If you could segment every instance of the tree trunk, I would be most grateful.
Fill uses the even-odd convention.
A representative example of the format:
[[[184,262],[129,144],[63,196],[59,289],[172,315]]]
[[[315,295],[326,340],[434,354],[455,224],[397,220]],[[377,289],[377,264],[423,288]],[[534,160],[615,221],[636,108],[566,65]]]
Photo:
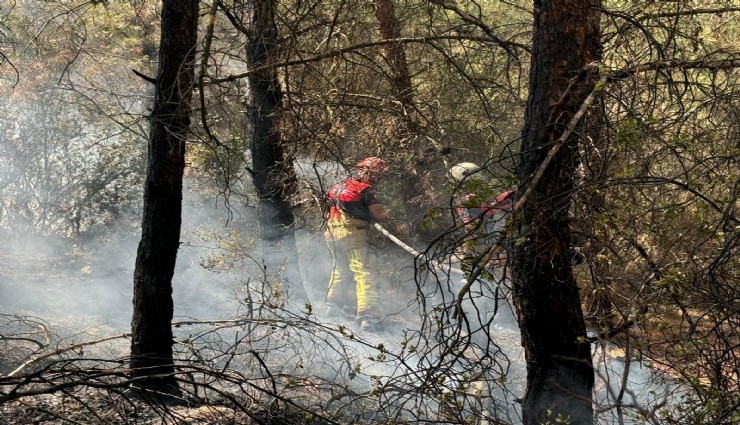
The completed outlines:
[[[309,301],[300,277],[297,251],[293,227],[294,217],[288,197],[295,190],[295,175],[292,164],[286,157],[277,125],[277,116],[282,98],[282,93],[276,69],[267,68],[249,76],[249,84],[251,93],[250,106],[250,122],[253,132],[251,140],[252,166],[254,183],[260,200],[260,215],[262,255],[266,272],[277,274],[279,270],[285,270],[285,277],[295,298],[299,303]],[[247,56],[250,69],[257,69],[267,66],[276,57],[277,41],[277,31],[274,19],[275,0],[258,0],[253,3],[253,35],[247,44]]]
[[[424,164],[425,157],[424,152],[418,144],[420,127],[416,106],[414,102],[414,91],[404,48],[401,43],[384,44],[387,63],[390,69],[391,83],[395,100],[399,103],[402,109],[402,115],[396,125],[398,129],[397,136],[397,152],[406,152],[411,154],[403,164],[400,192],[405,210],[412,232],[419,232],[418,224],[423,217],[423,203],[426,191],[424,187],[423,171],[419,167]],[[401,37],[401,24],[395,14],[395,6],[393,0],[376,0],[375,15],[378,20],[380,32],[383,39],[397,39]]]
[[[570,418],[570,424],[591,424],[593,414],[591,401],[594,378],[590,345],[584,341],[586,332],[579,294],[567,252],[570,242],[569,211],[578,157],[577,140],[573,137],[556,154],[542,178],[538,180],[529,200],[525,203],[517,220],[520,234],[513,249],[513,284],[527,366],[527,388],[522,407],[525,425],[537,425],[549,421],[553,423],[559,418]],[[589,0],[535,1],[535,21],[529,96],[525,114],[525,121],[518,176],[524,187],[546,157],[548,149],[558,138],[593,86],[582,71],[588,57]]]
[[[150,117],[151,125],[148,148],[148,167],[144,190],[144,203],[141,240],[138,247],[134,276],[131,358],[132,377],[154,377],[142,382],[141,387],[169,393],[179,393],[174,375],[174,365],[172,349],[173,339],[171,324],[173,314],[172,283],[180,237],[185,141],[190,123],[190,103],[194,78],[194,58],[197,39],[198,0],[164,0],[161,19],[162,24],[158,73],[156,81],[154,109]]]
[[[412,115],[415,113],[414,100],[414,92],[404,49],[402,43],[393,43],[384,46],[387,57],[386,59],[391,70],[392,85],[394,89],[394,97],[402,106],[406,110],[403,119],[409,129],[413,129],[417,125]],[[395,14],[395,6],[392,0],[376,0],[376,4],[375,13],[379,23],[381,35],[384,39],[397,39],[401,37],[401,25]]]

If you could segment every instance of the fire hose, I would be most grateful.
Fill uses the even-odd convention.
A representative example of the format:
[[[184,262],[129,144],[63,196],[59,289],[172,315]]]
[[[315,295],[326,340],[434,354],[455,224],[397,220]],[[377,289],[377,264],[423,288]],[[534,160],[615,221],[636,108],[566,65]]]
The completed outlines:
[[[463,299],[470,290],[471,286],[478,278],[480,272],[472,276],[468,276],[461,270],[448,265],[443,264],[436,260],[428,259],[427,264],[434,268],[442,270],[449,275],[454,273],[465,277],[466,283],[456,296],[454,316],[464,315],[462,305]],[[379,224],[374,222],[373,226],[385,236],[397,245],[415,257],[421,258],[421,254],[413,248],[406,244]],[[486,254],[488,260],[501,246],[497,243],[490,248]],[[513,302],[511,295],[508,291],[504,295],[511,306]],[[495,289],[497,295],[500,288]]]
[[[438,261],[429,259],[427,263],[434,268],[440,269],[449,274],[457,274],[466,278],[467,282],[464,288],[462,288],[458,297],[458,305],[463,295],[469,291],[470,287],[478,278],[481,272],[479,271],[471,276],[466,275],[461,269],[453,267],[449,265],[443,264]],[[406,244],[380,225],[381,224],[375,223],[372,225],[385,236],[406,251],[416,257],[422,258],[422,256],[418,251]],[[497,241],[488,250],[484,256],[484,262],[487,263],[494,254],[502,247]],[[510,303],[512,302],[510,293],[507,292],[506,297]]]
[[[421,258],[422,254],[417,251],[413,248],[402,241],[383,227],[378,223],[374,223],[373,226],[385,236],[397,245],[415,257]],[[455,273],[463,276],[466,274],[461,270],[434,260],[429,259],[427,263],[428,264],[435,268],[440,269],[448,273]]]

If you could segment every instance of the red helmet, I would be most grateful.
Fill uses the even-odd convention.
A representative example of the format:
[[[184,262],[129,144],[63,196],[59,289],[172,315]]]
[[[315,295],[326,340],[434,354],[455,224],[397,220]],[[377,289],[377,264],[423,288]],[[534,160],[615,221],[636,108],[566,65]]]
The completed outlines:
[[[383,174],[387,171],[387,167],[384,161],[377,157],[367,157],[357,163],[357,168],[363,171],[367,171],[373,173],[379,174]]]

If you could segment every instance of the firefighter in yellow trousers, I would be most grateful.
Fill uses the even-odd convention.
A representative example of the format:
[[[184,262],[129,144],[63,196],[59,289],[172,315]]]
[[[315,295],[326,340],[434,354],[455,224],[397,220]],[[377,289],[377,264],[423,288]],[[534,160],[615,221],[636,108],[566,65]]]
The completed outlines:
[[[332,255],[333,264],[327,297],[327,314],[335,315],[352,308],[362,330],[374,330],[381,319],[377,278],[374,274],[375,254],[370,246],[368,233],[373,223],[388,221],[388,214],[375,193],[375,187],[388,169],[382,159],[375,157],[368,157],[358,163],[356,175],[333,185],[327,195],[328,218],[325,236]],[[346,280],[350,275],[354,277],[354,292]]]

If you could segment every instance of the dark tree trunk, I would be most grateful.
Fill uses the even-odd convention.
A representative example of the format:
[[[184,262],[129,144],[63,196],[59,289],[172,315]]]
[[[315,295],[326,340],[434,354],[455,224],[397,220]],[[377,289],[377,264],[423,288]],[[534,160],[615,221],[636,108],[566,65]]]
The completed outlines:
[[[423,176],[426,171],[422,169],[426,158],[425,151],[418,141],[421,128],[414,99],[414,91],[403,44],[399,43],[391,43],[384,46],[386,61],[390,69],[391,83],[395,100],[399,103],[402,109],[402,115],[398,121],[397,148],[399,152],[406,152],[413,156],[404,162],[400,190],[405,211],[412,231],[417,232],[421,230],[418,225],[423,217],[423,203],[426,198],[426,190]],[[394,0],[377,0],[375,6],[375,15],[378,20],[380,32],[383,39],[399,39],[401,35],[401,24],[396,16]]]
[[[197,39],[198,1],[194,0],[163,0],[159,67],[156,83],[154,108],[150,118],[151,125],[148,148],[148,167],[144,190],[144,204],[141,241],[138,248],[134,274],[131,359],[132,377],[158,377],[142,381],[142,387],[168,393],[177,393],[172,349],[173,339],[171,324],[173,314],[172,283],[180,237],[185,141],[190,123],[190,105],[194,76],[194,58]]]
[[[394,96],[397,101],[405,108],[407,113],[403,119],[407,122],[407,126],[411,129],[416,126],[413,116],[415,112],[414,103],[414,93],[404,48],[401,43],[393,43],[384,46],[387,55],[386,59],[391,70],[392,85],[395,91]],[[395,13],[395,6],[392,0],[377,0],[376,3],[375,13],[379,23],[381,35],[384,39],[397,39],[401,37],[401,25]]]
[[[292,164],[287,158],[277,126],[277,116],[282,98],[282,93],[276,69],[267,67],[275,59],[278,47],[274,13],[275,0],[258,0],[253,3],[253,36],[249,41],[247,47],[247,56],[250,69],[265,69],[249,76],[249,85],[251,94],[250,105],[250,122],[253,132],[251,142],[252,164],[254,184],[260,199],[260,216],[262,252],[267,273],[275,273],[282,268],[286,270],[286,277],[294,297],[298,302],[309,302],[300,277],[296,244],[294,234],[294,217],[288,197],[295,189],[295,176]]]
[[[555,422],[558,417],[570,418],[570,424],[591,424],[593,415],[591,398],[594,379],[590,344],[584,341],[586,332],[579,294],[567,251],[570,244],[569,212],[578,156],[577,141],[574,137],[559,150],[523,207],[518,221],[520,233],[513,251],[513,283],[527,365],[527,388],[522,407],[525,425]],[[588,59],[589,0],[535,1],[535,21],[529,96],[526,108],[519,178],[525,186],[543,162],[551,145],[556,141],[593,86],[582,71]]]

